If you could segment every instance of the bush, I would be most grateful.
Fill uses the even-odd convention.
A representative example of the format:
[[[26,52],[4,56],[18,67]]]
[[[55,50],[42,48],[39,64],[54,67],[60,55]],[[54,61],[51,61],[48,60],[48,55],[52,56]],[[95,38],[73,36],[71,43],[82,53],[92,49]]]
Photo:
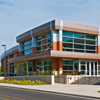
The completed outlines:
[[[45,85],[46,83],[45,82],[36,80],[37,81],[26,80],[28,79],[24,80],[26,79],[22,79],[20,82],[20,80],[16,80],[14,79],[10,81],[10,80],[6,78],[5,80],[0,80],[0,83],[6,83],[15,84],[28,85]]]

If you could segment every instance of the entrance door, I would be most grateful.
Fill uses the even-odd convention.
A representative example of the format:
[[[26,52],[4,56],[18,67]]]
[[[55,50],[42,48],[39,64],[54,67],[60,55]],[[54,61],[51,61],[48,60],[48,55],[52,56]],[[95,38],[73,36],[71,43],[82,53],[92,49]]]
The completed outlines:
[[[87,75],[97,75],[97,61],[87,61]]]

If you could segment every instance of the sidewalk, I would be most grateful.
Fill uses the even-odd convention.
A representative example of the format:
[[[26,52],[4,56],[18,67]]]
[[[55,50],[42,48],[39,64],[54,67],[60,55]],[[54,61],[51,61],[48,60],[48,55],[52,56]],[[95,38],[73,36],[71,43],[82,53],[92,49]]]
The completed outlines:
[[[54,85],[18,85],[14,84],[0,83],[0,86],[8,86],[13,87],[26,89],[37,90],[52,92],[54,93],[55,91],[55,93],[66,94],[79,96],[83,96],[84,97],[85,96],[86,97],[99,98],[100,100],[100,93],[96,92],[99,90],[100,90],[100,86],[98,85],[73,85],[59,84],[54,83],[56,84]]]

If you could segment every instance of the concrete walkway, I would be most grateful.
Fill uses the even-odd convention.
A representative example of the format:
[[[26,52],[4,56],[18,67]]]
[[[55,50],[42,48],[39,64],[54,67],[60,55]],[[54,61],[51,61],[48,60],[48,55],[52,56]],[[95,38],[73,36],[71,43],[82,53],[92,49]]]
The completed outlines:
[[[53,92],[57,93],[66,94],[75,95],[82,96],[85,97],[83,96],[87,97],[98,98],[100,99],[100,93],[96,92],[100,90],[100,86],[98,85],[71,85],[61,84],[47,85],[18,85],[14,84],[0,83],[0,86],[8,86],[18,88],[29,89],[34,90],[38,90],[51,92],[55,93]]]

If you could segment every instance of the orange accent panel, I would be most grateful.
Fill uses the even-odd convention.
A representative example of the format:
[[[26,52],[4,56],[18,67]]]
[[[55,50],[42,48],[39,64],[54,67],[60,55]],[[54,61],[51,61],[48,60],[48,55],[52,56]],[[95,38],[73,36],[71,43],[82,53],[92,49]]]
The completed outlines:
[[[36,63],[37,62],[33,61],[33,65],[32,68],[33,66],[33,71],[36,71]]]
[[[52,50],[57,50],[57,42],[52,42],[51,49]]]
[[[100,54],[100,46],[95,47],[97,48],[97,53]]]
[[[19,56],[22,56],[22,51],[19,51]]]
[[[61,42],[56,43],[59,44],[57,46],[57,50],[60,51],[62,51],[62,42]]]
[[[35,47],[33,47],[32,50],[32,54],[36,53],[35,52]]]
[[[57,58],[51,58],[51,69],[52,71],[56,71],[57,69]]]

